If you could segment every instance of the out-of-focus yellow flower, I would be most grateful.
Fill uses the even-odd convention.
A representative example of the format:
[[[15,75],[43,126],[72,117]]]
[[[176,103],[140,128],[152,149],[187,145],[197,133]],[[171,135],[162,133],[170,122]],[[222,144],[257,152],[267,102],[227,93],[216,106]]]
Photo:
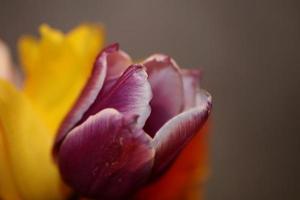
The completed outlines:
[[[29,36],[25,36],[20,39],[19,48],[21,63],[25,74],[24,87],[20,90],[16,89],[13,85],[6,80],[0,80],[0,195],[0,199],[9,200],[13,200],[26,199],[30,200],[51,199],[63,199],[65,191],[57,170],[51,158],[51,149],[57,127],[79,94],[90,72],[93,60],[103,45],[103,31],[101,27],[93,25],[82,25],[65,34],[46,25],[40,27],[41,38],[39,39]]]
[[[0,85],[0,178],[0,199],[6,199],[10,200],[17,199],[59,199],[60,193],[60,181],[58,172],[52,162],[50,155],[50,151],[52,144],[52,137],[49,133],[49,130],[44,126],[43,122],[36,114],[27,100],[22,93],[18,91],[11,85],[1,80]]]
[[[26,78],[24,85],[24,91],[38,110],[44,117],[48,126],[55,131],[62,119],[70,108],[75,98],[77,97],[87,78],[90,73],[91,67],[96,55],[100,50],[103,45],[103,32],[100,27],[91,25],[83,25],[76,28],[65,35],[58,30],[53,29],[46,25],[42,25],[40,28],[41,39],[39,40],[30,36],[25,36],[20,39],[19,47],[21,62],[24,69]]]

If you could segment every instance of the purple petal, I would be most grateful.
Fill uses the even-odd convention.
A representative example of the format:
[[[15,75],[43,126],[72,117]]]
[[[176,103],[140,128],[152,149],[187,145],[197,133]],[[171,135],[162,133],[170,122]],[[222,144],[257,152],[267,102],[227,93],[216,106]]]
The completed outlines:
[[[196,104],[196,92],[199,87],[200,73],[198,70],[182,70],[182,76],[184,92],[184,110],[186,110],[195,106]]]
[[[148,177],[153,165],[154,150],[151,144],[152,140],[142,129],[136,129],[136,123],[137,117],[133,115],[129,116],[125,116],[113,109],[105,109],[93,116],[89,117],[89,119],[79,126],[75,128],[67,135],[60,148],[58,155],[58,162],[63,179],[77,192],[88,197],[103,199],[117,199],[125,196],[143,184]]]
[[[186,145],[201,128],[206,121],[209,115],[211,108],[211,96],[203,90],[199,94],[201,97],[201,104],[180,114],[176,116],[170,120],[158,131],[153,140],[153,144],[156,152],[154,165],[153,170],[153,177],[160,174],[169,167],[181,151]]]
[[[127,69],[117,81],[113,80],[111,82],[106,83],[103,89],[99,95],[94,103],[84,115],[80,123],[81,123],[91,115],[95,114],[101,110],[107,108],[113,108],[124,114],[130,114],[139,115],[137,127],[142,128],[150,114],[151,110],[149,103],[152,97],[151,87],[147,79],[148,76],[143,66],[141,65],[132,65]],[[115,84],[112,86],[113,82]]]
[[[108,56],[108,67],[107,76],[108,78],[115,77],[119,77],[131,64],[132,66],[132,61],[129,55],[123,51],[120,50],[109,55]]]
[[[157,54],[152,56],[142,63],[146,66],[149,77],[149,81],[152,89],[153,94],[153,98],[150,103],[151,107],[151,114],[145,125],[145,131],[152,136],[154,136],[158,129],[167,121],[181,112],[183,108],[184,99],[183,98],[183,85],[181,75],[178,67],[176,63],[170,57],[163,55]]]
[[[83,90],[80,95],[75,104],[64,120],[59,129],[55,142],[54,150],[53,151],[55,155],[61,143],[69,130],[81,119],[83,115],[90,106],[95,100],[97,96],[103,85],[106,76],[107,70],[107,59],[108,55],[118,51],[119,47],[118,44],[113,44],[103,49],[96,59],[93,67],[92,72]]]

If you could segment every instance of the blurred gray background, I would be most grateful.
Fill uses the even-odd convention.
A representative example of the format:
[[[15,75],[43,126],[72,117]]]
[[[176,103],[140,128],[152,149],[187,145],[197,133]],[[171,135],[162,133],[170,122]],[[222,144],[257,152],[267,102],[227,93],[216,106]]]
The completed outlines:
[[[215,0],[157,1],[153,0],[101,1],[70,0],[66,1],[0,0],[0,37],[8,42],[16,58],[16,40],[23,33],[37,34],[38,25],[44,22],[61,29],[67,30],[83,21],[102,22],[106,25],[108,42],[118,41],[123,49],[127,51],[135,58],[142,58],[154,52],[164,52],[174,57],[182,67],[201,67],[204,71],[203,87],[212,93],[214,102],[213,117],[213,133],[211,137],[211,154],[212,174],[207,186],[206,196],[208,200],[249,200],[258,199],[287,200],[300,199],[300,127],[300,76],[300,1],[278,0]]]

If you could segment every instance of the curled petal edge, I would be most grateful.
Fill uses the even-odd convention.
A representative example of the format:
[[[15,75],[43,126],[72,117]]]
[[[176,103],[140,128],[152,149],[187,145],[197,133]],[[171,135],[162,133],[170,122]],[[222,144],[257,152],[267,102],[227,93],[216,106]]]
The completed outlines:
[[[202,127],[206,121],[211,111],[212,105],[212,100],[210,94],[204,90],[200,90],[197,95],[200,101],[198,102],[197,106],[186,111],[176,116],[171,119],[158,131],[153,140],[153,144],[156,152],[154,165],[152,175],[154,177],[158,176],[164,172],[172,163],[182,150],[193,137]]]
[[[145,130],[150,136],[154,137],[159,128],[163,126],[168,120],[177,115],[183,110],[184,102],[184,95],[182,78],[179,67],[174,60],[170,57],[166,55],[162,54],[154,54],[141,63],[146,66],[147,72],[149,76],[149,80],[152,90],[153,94],[153,98],[150,103],[152,111],[147,122],[146,121]]]
[[[58,150],[61,143],[67,134],[73,127],[82,117],[85,112],[87,111],[90,106],[95,100],[104,83],[107,71],[107,58],[109,54],[116,52],[119,48],[119,44],[114,44],[109,46],[102,50],[100,54],[96,58],[92,72],[89,78],[78,99],[71,110],[65,118],[62,123],[59,129],[56,137],[54,146],[53,150],[54,156]]]

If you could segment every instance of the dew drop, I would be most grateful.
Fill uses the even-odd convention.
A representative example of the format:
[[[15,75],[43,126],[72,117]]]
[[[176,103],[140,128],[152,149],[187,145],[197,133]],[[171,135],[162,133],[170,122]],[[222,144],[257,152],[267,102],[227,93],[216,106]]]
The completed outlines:
[[[93,169],[92,174],[94,176],[96,176],[98,171],[99,171],[99,167],[97,166]]]
[[[124,138],[122,137],[120,137],[119,139],[119,143],[122,147],[123,146],[123,142]]]

